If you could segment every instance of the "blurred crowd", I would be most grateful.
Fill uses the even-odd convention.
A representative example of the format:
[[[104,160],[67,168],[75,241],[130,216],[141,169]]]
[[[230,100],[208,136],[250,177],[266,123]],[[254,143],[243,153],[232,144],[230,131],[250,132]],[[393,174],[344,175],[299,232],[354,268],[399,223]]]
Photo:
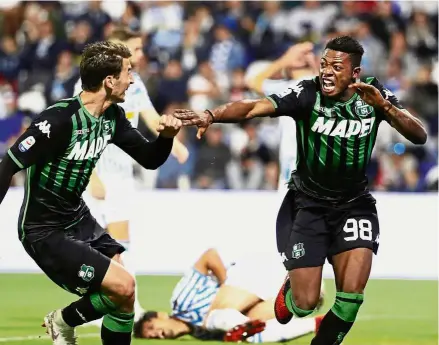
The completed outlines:
[[[383,127],[380,131],[369,173],[371,189],[377,190],[417,192],[437,189],[438,65],[438,2],[392,1],[211,1],[18,1],[0,1],[0,158],[33,117],[55,101],[72,96],[74,85],[79,76],[78,65],[83,47],[88,43],[108,37],[115,25],[122,23],[143,34],[145,56],[138,67],[157,112],[166,113],[183,106],[200,111],[229,101],[258,97],[245,84],[249,68],[259,61],[271,61],[279,57],[295,42],[313,41],[317,56],[327,40],[341,34],[354,35],[366,50],[363,60],[363,75],[374,75],[401,100],[404,106],[425,122],[429,132],[428,144],[420,148],[411,145],[392,129]],[[277,188],[279,133],[277,120],[263,119],[237,125],[213,125],[202,140],[196,140],[193,129],[185,129],[178,135],[191,152],[188,162],[181,165],[171,156],[152,178],[143,171],[138,171],[139,180],[154,188],[239,189],[257,189],[272,190]],[[141,124],[139,128],[148,138],[152,134]],[[13,183],[19,186],[23,182],[19,174]]]

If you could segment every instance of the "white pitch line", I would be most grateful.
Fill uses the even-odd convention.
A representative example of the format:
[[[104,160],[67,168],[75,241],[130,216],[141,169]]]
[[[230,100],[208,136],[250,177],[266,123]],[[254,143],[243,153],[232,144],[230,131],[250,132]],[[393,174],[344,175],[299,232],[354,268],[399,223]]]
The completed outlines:
[[[34,340],[46,340],[50,339],[50,337],[46,335],[41,335],[43,336],[30,336],[16,337],[12,337],[0,338],[0,343],[13,342],[17,341]],[[100,333],[84,333],[86,334],[82,334],[78,335],[78,338],[91,338],[100,337]]]
[[[415,316],[405,315],[384,315],[386,314],[380,315],[366,315],[361,316],[361,314],[357,319],[357,321],[367,321],[383,319],[406,320],[426,320],[430,318],[424,317],[420,315]],[[46,335],[42,336],[34,336],[14,337],[0,338],[0,343],[21,341],[28,340],[46,340],[51,338]],[[100,337],[100,333],[86,333],[82,334],[78,334],[78,338],[93,338]]]

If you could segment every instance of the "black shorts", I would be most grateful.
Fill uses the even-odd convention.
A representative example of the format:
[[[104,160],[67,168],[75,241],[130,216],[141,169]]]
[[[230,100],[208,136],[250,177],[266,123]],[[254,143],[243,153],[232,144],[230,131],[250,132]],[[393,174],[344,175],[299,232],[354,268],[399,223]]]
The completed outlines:
[[[334,255],[357,248],[369,248],[377,255],[379,243],[379,223],[374,199],[369,194],[351,202],[337,205],[329,202],[314,199],[299,191],[289,190],[284,199],[279,211],[276,224],[277,246],[287,271],[297,268],[322,266],[327,258],[331,264]]]
[[[111,259],[114,255],[124,252],[124,247],[115,241],[96,221],[90,214],[86,214],[82,220],[71,228],[65,229],[48,230],[47,236],[36,241],[32,241],[32,234],[26,235],[22,242],[26,251],[49,278],[58,285],[66,290],[79,296],[100,291],[101,284],[110,264]],[[41,232],[38,237],[41,238]]]

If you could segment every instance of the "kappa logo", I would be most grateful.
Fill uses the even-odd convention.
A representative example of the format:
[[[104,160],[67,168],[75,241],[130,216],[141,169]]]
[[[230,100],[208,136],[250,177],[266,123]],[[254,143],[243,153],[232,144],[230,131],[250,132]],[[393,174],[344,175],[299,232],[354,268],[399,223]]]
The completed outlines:
[[[45,121],[41,122],[35,124],[35,126],[39,128],[39,129],[42,133],[47,135],[47,138],[50,138],[50,133],[51,123],[50,125],[46,119]]]
[[[77,287],[75,290],[76,291],[81,295],[85,295],[88,291],[88,288]]]
[[[285,253],[283,251],[281,254],[281,258],[282,262],[284,262],[288,261],[288,258],[287,258]]]
[[[94,267],[83,264],[80,269],[78,273],[78,276],[84,280],[85,282],[89,282],[94,278],[94,274],[95,270]]]
[[[304,244],[302,243],[298,243],[293,246],[292,257],[294,259],[298,259],[304,256],[305,254]]]
[[[394,97],[394,94],[388,89],[384,88],[383,91],[385,95],[385,98],[386,100],[390,98],[388,97]]]
[[[32,136],[30,136],[26,138],[21,142],[20,143],[18,147],[21,152],[25,152],[29,149],[34,145],[36,141],[34,137]]]
[[[292,86],[281,92],[277,94],[278,97],[283,98],[287,96],[293,92],[295,93],[297,98],[299,98],[299,96],[303,90],[304,89],[302,85],[297,84],[297,85]]]

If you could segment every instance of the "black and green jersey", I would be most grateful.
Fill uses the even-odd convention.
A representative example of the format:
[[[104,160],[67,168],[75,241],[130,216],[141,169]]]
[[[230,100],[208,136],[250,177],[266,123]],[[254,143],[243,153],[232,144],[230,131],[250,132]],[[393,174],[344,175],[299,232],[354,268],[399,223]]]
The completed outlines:
[[[82,194],[87,186],[91,174],[100,156],[107,145],[113,143],[122,149],[145,166],[145,162],[149,157],[147,148],[151,145],[130,123],[126,118],[123,109],[116,105],[112,105],[99,117],[95,117],[88,113],[78,95],[74,98],[61,100],[44,111],[36,118],[25,132],[8,151],[9,156],[19,168],[26,169],[25,197],[21,208],[19,222],[19,230],[23,233],[35,233],[42,229],[49,229],[54,228],[67,229],[80,221],[89,210],[82,199]]]
[[[280,93],[267,96],[276,108],[276,116],[284,115],[294,118],[296,122],[296,134],[298,149],[297,169],[291,176],[290,187],[298,189],[316,198],[331,200],[348,200],[368,193],[367,185],[366,168],[371,157],[379,125],[382,120],[386,120],[384,114],[365,103],[357,93],[345,102],[340,102],[324,96],[321,92],[318,77],[311,80],[305,80]],[[395,96],[388,90],[383,87],[376,78],[370,77],[362,81],[374,85],[386,99],[399,108],[402,108]]]

